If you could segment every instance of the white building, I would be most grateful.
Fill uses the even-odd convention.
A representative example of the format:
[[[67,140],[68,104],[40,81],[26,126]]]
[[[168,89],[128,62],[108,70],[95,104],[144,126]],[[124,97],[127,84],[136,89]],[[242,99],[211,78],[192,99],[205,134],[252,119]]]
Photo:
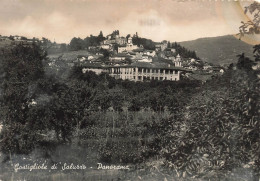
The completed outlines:
[[[133,51],[133,50],[138,48],[138,46],[137,45],[133,45],[132,41],[132,37],[130,36],[127,41],[127,43],[123,46],[119,46],[118,49],[118,53],[127,52]]]
[[[127,80],[134,81],[140,81],[161,80],[179,81],[180,79],[181,72],[185,72],[186,70],[180,67],[175,67],[169,64],[161,64],[157,65],[150,63],[141,62],[137,62],[130,65],[106,66],[99,66],[99,67],[91,65],[85,67],[82,71],[84,73],[88,71],[92,71],[96,73],[97,74],[104,72],[108,73],[109,75],[117,79]]]

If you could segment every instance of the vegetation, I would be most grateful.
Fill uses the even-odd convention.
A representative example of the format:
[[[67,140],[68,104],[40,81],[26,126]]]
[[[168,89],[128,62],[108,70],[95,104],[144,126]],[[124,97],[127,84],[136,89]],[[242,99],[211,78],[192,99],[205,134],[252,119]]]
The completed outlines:
[[[70,71],[68,76],[64,76],[63,61],[60,57],[57,61],[57,67],[48,67],[49,61],[45,52],[36,43],[31,46],[18,45],[0,53],[0,77],[1,81],[0,90],[0,120],[3,126],[0,136],[0,148],[2,153],[6,155],[5,163],[13,155],[22,154],[26,155],[37,149],[44,153],[41,155],[51,163],[59,163],[62,158],[57,152],[62,152],[62,155],[73,155],[72,161],[86,160],[85,155],[86,151],[92,162],[96,161],[109,164],[133,164],[137,169],[144,167],[147,172],[153,169],[157,171],[153,178],[160,176],[171,178],[191,180],[197,179],[204,180],[260,180],[260,87],[259,70],[255,66],[259,59],[259,45],[254,46],[255,61],[242,54],[237,56],[237,64],[231,64],[228,69],[223,75],[215,77],[203,84],[199,81],[183,80],[176,82],[167,81],[135,82],[116,80],[106,74],[97,75],[93,72],[82,73],[82,67],[74,66]],[[84,48],[102,40],[102,31],[98,37],[89,37],[87,41],[75,38],[69,48]],[[177,44],[171,46],[184,53],[192,54]],[[140,178],[137,171],[136,179]],[[71,152],[66,152],[68,147]]]
[[[91,148],[97,152],[99,161],[114,164],[144,164],[150,159],[158,158],[163,161],[158,166],[165,171],[173,172],[180,178],[227,178],[233,169],[247,169],[255,178],[259,177],[260,162],[259,157],[259,104],[259,81],[256,71],[251,68],[256,63],[243,55],[239,55],[238,64],[230,66],[228,71],[222,76],[216,77],[202,85],[199,81],[184,80],[177,82],[165,81],[161,82],[155,81],[145,83],[116,80],[106,74],[97,75],[93,72],[82,73],[82,67],[74,67],[66,78],[56,74],[44,74],[45,70],[44,66],[48,59],[42,50],[36,45],[29,47],[19,45],[4,53],[1,57],[1,120],[3,124],[3,129],[1,133],[1,151],[6,154],[23,153],[27,154],[36,148],[41,148],[49,142],[55,142],[57,146],[62,143],[77,143],[79,148]],[[255,52],[258,61],[258,48]]]

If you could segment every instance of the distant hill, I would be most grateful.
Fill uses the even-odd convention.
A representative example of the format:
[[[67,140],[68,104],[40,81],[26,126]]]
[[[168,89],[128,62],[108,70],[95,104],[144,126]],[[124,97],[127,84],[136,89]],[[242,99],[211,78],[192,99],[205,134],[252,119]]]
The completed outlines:
[[[227,35],[225,36],[214,37],[208,38],[201,38],[196,40],[181,42],[178,43],[186,48],[187,48],[196,52],[197,56],[201,58],[201,59],[210,63],[224,65],[237,62],[237,55],[243,53],[247,56],[251,58],[253,58],[253,45],[250,45],[242,41],[235,38],[235,37],[231,35]]]

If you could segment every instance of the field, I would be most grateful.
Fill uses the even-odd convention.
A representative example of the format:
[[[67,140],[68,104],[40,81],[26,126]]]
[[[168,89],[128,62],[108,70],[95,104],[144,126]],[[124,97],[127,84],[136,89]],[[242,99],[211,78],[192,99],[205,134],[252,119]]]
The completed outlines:
[[[150,144],[154,143],[155,139],[153,131],[149,129],[146,125],[158,120],[170,118],[170,114],[166,112],[159,115],[151,111],[142,111],[138,112],[111,112],[96,114],[89,118],[93,123],[92,126],[74,133],[74,137],[71,144],[61,144],[56,147],[53,139],[53,145],[50,143],[34,150],[30,155],[6,155],[2,154],[0,158],[5,163],[1,168],[0,172],[5,174],[0,175],[0,179],[5,180],[51,180],[55,181],[62,180],[118,180],[122,179],[125,180],[131,179],[138,180],[160,180],[162,177],[170,179],[174,175],[166,175],[160,172],[162,160],[144,160],[145,156],[149,159],[150,155],[140,155],[140,149],[144,149]],[[40,163],[46,163],[50,169],[54,163],[58,164],[58,170],[42,170],[24,171],[20,170],[15,172],[11,164],[15,165],[17,162],[21,165]],[[130,170],[108,170],[98,169],[97,163],[101,163],[104,165],[114,165],[129,166]],[[83,170],[62,170],[61,166],[65,163],[69,164],[71,163],[80,165],[84,164],[87,168]],[[4,161],[8,156],[10,160]],[[154,167],[156,162],[159,167]]]

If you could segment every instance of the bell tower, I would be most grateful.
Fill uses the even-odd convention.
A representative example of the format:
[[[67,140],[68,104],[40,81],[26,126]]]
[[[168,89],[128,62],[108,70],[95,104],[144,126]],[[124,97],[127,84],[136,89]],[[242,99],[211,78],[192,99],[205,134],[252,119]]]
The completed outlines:
[[[175,65],[175,67],[182,67],[182,60],[179,54],[178,54],[174,61]]]

